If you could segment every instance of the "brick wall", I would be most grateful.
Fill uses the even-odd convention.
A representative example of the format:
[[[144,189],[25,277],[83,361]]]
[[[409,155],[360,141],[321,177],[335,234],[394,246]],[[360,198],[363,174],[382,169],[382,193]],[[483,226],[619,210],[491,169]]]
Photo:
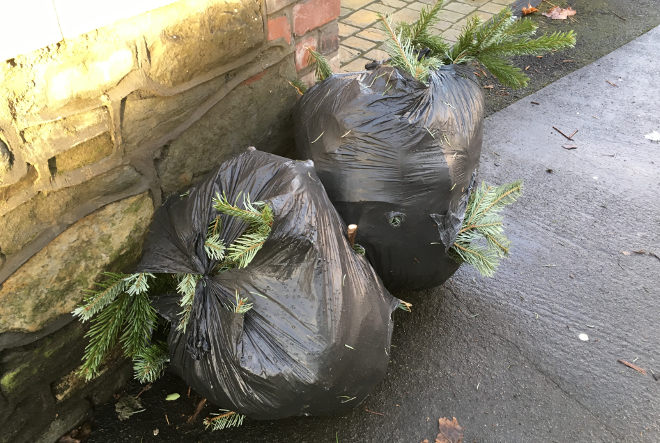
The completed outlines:
[[[288,42],[293,42],[295,46],[295,64],[297,72],[303,81],[309,85],[314,83],[313,68],[310,63],[308,48],[314,49],[322,54],[327,58],[334,70],[339,71],[339,58],[338,54],[339,44],[337,19],[340,13],[340,0],[310,0],[297,2],[293,0],[266,0],[268,39],[273,40],[281,38]]]
[[[79,35],[71,35],[48,46],[0,62],[0,421],[6,441],[53,441],[84,418],[130,376],[130,367],[122,360],[110,361],[101,378],[86,384],[74,375],[84,348],[84,328],[69,314],[104,271],[131,271],[141,252],[141,244],[153,213],[167,195],[184,190],[229,157],[251,145],[263,150],[287,155],[292,149],[291,110],[298,96],[288,81],[300,77],[311,80],[306,48],[313,47],[337,62],[339,0],[200,0],[195,2],[152,0],[164,6]],[[72,23],[72,29],[88,29],[81,24]]]

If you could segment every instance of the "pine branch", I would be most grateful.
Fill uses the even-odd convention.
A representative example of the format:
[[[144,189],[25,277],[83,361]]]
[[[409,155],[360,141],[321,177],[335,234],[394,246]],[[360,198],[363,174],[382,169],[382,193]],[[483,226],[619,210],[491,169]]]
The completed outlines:
[[[294,89],[296,89],[297,93],[302,96],[307,91],[307,87],[300,80],[296,79],[295,79],[288,82]]]
[[[401,32],[396,33],[390,21],[379,13],[379,18],[383,28],[387,35],[385,49],[391,57],[390,63],[394,66],[408,73],[414,78],[421,82],[426,83],[431,70],[437,69],[441,64],[441,59],[434,57],[423,57],[419,58],[415,53],[415,49],[410,39],[404,37]]]
[[[227,248],[227,259],[239,268],[246,268],[254,258],[259,250],[261,249],[268,237],[269,236],[259,232],[249,232],[244,234],[237,239]]]
[[[82,376],[87,380],[93,379],[98,373],[99,368],[118,340],[124,315],[128,308],[128,299],[131,297],[122,292],[96,316],[90,320],[91,326],[85,336],[89,341],[86,346],[83,358],[83,362],[77,373]]]
[[[332,69],[329,63],[325,57],[320,53],[311,48],[307,48],[308,52],[310,58],[312,58],[315,65],[315,73],[316,81],[320,82],[333,75]]]
[[[235,298],[235,303],[232,304],[234,313],[243,314],[252,309],[254,303],[249,303],[249,299],[246,297],[240,297],[236,289]]]
[[[473,265],[483,276],[492,276],[497,268],[500,258],[508,255],[510,242],[504,234],[502,221],[500,213],[503,208],[517,200],[522,193],[522,181],[518,181],[497,187],[489,186],[484,183],[478,188],[474,190],[468,202],[462,227],[457,236],[454,244],[450,249],[451,256],[458,262]],[[479,245],[480,240],[485,240],[487,246],[485,247]]]
[[[149,383],[153,382],[161,376],[169,359],[166,342],[159,342],[141,350],[133,359],[134,365],[134,377],[141,383]]]
[[[84,304],[76,308],[72,313],[72,316],[79,317],[82,322],[88,321],[95,315],[118,297],[122,293],[127,289],[128,285],[126,279],[129,275],[125,274],[109,273],[104,273],[106,280],[96,284],[97,290],[88,290],[84,300]]]
[[[228,428],[241,426],[245,417],[244,415],[236,413],[237,412],[221,409],[219,414],[211,414],[216,416],[212,418],[208,417],[203,422],[207,430],[210,426],[212,431],[222,430]]]
[[[149,342],[156,323],[157,317],[156,311],[151,304],[149,295],[145,292],[129,296],[127,309],[123,318],[123,330],[120,339],[125,355],[133,357],[143,351]]]
[[[224,243],[219,234],[214,234],[207,237],[204,245],[204,249],[207,256],[210,260],[220,261],[224,259],[225,253],[225,247]]]
[[[201,276],[193,274],[177,274],[177,280],[178,278],[177,291],[181,294],[181,298],[179,301],[179,305],[182,309],[179,314],[180,318],[177,328],[178,331],[185,333],[186,329],[192,309],[197,282]]]

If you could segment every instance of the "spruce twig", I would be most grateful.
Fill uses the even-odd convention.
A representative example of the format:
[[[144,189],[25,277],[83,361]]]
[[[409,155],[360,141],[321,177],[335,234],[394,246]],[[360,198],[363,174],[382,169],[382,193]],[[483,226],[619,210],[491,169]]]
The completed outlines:
[[[228,428],[241,426],[246,416],[225,409],[221,409],[219,413],[211,414],[215,417],[207,417],[203,422],[207,429],[210,427],[212,431],[222,430]]]
[[[312,48],[307,48],[309,56],[313,61],[315,65],[315,75],[317,83],[320,82],[333,75],[332,69],[329,63],[325,57],[320,53],[316,51]]]
[[[518,181],[497,187],[483,183],[479,188],[474,190],[469,199],[462,226],[450,251],[451,256],[458,262],[472,264],[483,276],[492,276],[497,268],[500,258],[508,255],[510,242],[504,234],[502,219],[500,213],[505,206],[514,202],[522,193],[522,181]],[[480,241],[485,241],[486,245],[482,246]]]
[[[134,377],[141,383],[151,383],[158,379],[162,374],[166,365],[169,361],[169,357],[167,349],[167,344],[163,342],[159,342],[143,349],[138,352],[133,359],[134,365]]]

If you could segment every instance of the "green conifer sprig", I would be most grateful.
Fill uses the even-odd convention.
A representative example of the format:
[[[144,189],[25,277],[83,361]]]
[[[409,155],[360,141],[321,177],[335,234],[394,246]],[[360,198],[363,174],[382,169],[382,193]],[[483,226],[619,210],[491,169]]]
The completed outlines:
[[[431,71],[436,69],[443,63],[439,58],[432,56],[418,57],[413,41],[404,36],[404,31],[395,31],[394,26],[389,19],[381,14],[378,15],[382,28],[385,32],[387,37],[385,44],[385,49],[391,58],[390,63],[395,66],[407,72],[420,82],[426,83],[429,75]]]
[[[88,380],[96,376],[102,363],[118,341],[122,344],[123,349],[128,356],[133,356],[148,342],[156,320],[155,310],[150,305],[147,293],[149,278],[154,278],[153,274],[147,273],[139,273],[130,275],[118,274],[108,274],[108,280],[98,285],[99,291],[91,291],[82,306],[73,311],[73,315],[79,317],[81,321],[90,320],[91,325],[85,337],[89,339],[83,358],[83,364],[78,372]]]
[[[194,274],[178,274],[177,277],[178,281],[177,290],[181,297],[179,301],[179,306],[182,308],[179,314],[180,318],[177,326],[177,330],[183,333],[185,333],[192,308],[197,282],[201,276]]]
[[[245,418],[245,416],[232,411],[221,409],[219,413],[213,413],[214,417],[206,417],[203,423],[206,427],[206,429],[211,428],[212,431],[222,430],[228,428],[241,426]]]
[[[315,74],[316,82],[320,82],[333,75],[333,71],[329,63],[325,57],[320,53],[316,51],[312,48],[308,48],[308,52],[309,56],[312,60],[315,65]]]
[[[528,77],[521,69],[511,64],[508,58],[519,55],[538,55],[575,46],[575,35],[573,31],[545,34],[533,39],[538,26],[529,18],[517,19],[509,7],[505,8],[486,22],[482,22],[478,17],[471,17],[463,28],[457,42],[451,48],[438,36],[431,33],[428,28],[435,22],[443,1],[438,1],[430,8],[423,8],[417,21],[411,24],[401,23],[392,28],[385,18],[381,17],[388,39],[385,49],[391,57],[392,65],[406,71],[418,79],[424,79],[429,74],[425,72],[425,60],[430,60],[430,70],[441,64],[463,64],[474,60],[479,62],[504,85],[514,88],[525,87],[528,82]],[[427,55],[419,56],[426,47],[429,51]]]
[[[97,290],[87,290],[82,305],[78,307],[72,312],[73,316],[77,317],[83,322],[90,320],[95,315],[118,297],[122,293],[127,290],[128,284],[126,280],[127,274],[111,273],[107,272],[103,274],[105,278],[104,282],[95,283]]]
[[[167,344],[163,341],[146,347],[136,354],[133,360],[134,377],[141,383],[151,383],[158,379],[162,374],[169,359]]]
[[[472,192],[468,202],[462,226],[450,251],[451,256],[458,262],[472,264],[483,276],[492,276],[497,268],[500,258],[508,255],[510,243],[504,234],[502,218],[500,212],[506,206],[516,201],[522,194],[522,180],[500,186],[490,186],[484,183]],[[484,240],[486,245],[481,244]]]
[[[252,309],[254,303],[250,303],[248,298],[239,296],[238,290],[236,290],[235,297],[235,302],[233,305],[233,311],[239,314],[243,314]]]
[[[411,24],[403,22],[396,23],[395,28],[395,34],[401,35],[401,40],[406,40],[411,42],[416,51],[421,51],[427,48],[430,49],[432,54],[439,55],[443,55],[450,47],[441,36],[431,33],[429,29],[431,26],[439,21],[438,15],[443,5],[443,1],[439,0],[429,8],[423,6],[417,21]]]

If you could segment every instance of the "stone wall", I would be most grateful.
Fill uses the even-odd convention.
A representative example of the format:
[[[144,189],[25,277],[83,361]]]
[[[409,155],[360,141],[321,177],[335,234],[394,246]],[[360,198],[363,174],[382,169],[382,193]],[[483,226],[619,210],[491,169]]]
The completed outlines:
[[[73,375],[84,349],[84,328],[69,314],[104,271],[129,271],[140,257],[141,245],[153,212],[168,194],[182,191],[234,153],[253,145],[265,151],[287,154],[292,146],[290,111],[296,99],[296,90],[287,82],[298,77],[311,84],[313,75],[305,48],[316,48],[337,64],[339,0],[199,0],[174,3],[6,60],[0,66],[0,424],[7,441],[52,441],[85,418],[96,403],[104,400],[131,375],[129,365],[121,359],[110,361],[100,378],[85,384]]]

